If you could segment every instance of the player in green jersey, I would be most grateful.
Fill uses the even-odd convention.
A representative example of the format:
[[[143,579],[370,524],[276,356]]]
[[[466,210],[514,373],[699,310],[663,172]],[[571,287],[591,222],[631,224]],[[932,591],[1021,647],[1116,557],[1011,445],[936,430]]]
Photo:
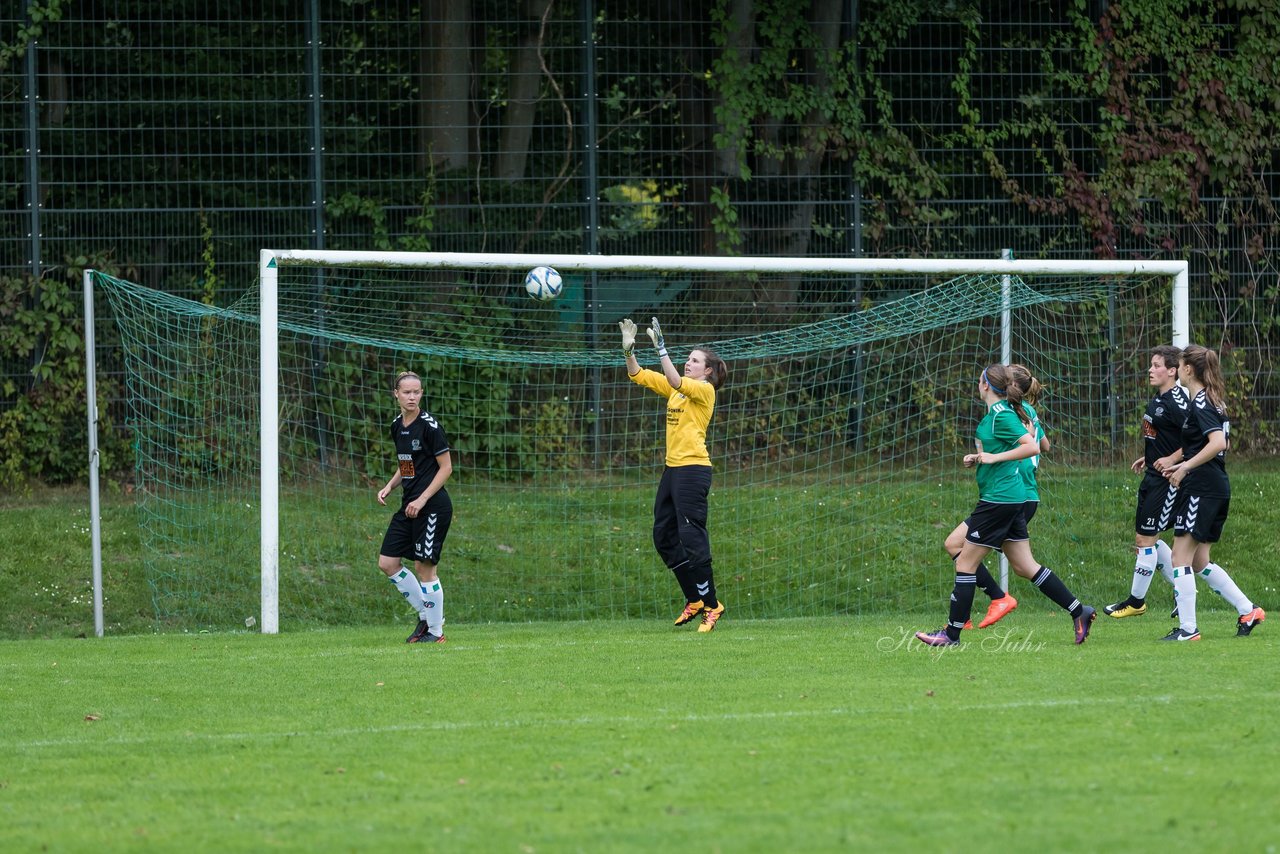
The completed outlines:
[[[1028,489],[1020,461],[1036,456],[1040,450],[1030,414],[1023,404],[1023,391],[1008,366],[990,365],[982,373],[978,386],[979,395],[988,408],[976,431],[978,452],[963,457],[964,466],[975,467],[980,501],[966,522],[968,531],[955,567],[956,575],[947,625],[934,632],[916,632],[917,639],[930,646],[958,645],[960,634],[970,616],[976,581],[976,568],[992,549],[1002,549],[1016,573],[1032,581],[1040,591],[1072,615],[1076,644],[1085,642],[1096,614],[1094,609],[1081,603],[1050,569],[1036,562],[1030,547],[1025,514]]]

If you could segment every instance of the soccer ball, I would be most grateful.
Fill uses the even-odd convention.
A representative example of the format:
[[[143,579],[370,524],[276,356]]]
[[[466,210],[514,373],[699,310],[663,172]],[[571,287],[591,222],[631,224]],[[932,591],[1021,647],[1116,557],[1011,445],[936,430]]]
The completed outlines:
[[[529,271],[525,278],[525,288],[530,297],[539,301],[548,301],[556,298],[561,294],[563,287],[563,281],[561,276],[554,268],[547,266],[538,266]]]

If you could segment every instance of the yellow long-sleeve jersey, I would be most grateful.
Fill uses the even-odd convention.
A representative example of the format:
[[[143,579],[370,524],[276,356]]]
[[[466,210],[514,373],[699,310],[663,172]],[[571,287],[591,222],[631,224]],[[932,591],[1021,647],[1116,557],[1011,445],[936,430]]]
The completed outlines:
[[[667,398],[666,423],[666,465],[672,467],[696,465],[712,466],[706,445],[706,431],[714,412],[716,392],[714,386],[706,381],[683,377],[679,389],[673,388],[662,373],[643,368],[630,378],[635,382]]]

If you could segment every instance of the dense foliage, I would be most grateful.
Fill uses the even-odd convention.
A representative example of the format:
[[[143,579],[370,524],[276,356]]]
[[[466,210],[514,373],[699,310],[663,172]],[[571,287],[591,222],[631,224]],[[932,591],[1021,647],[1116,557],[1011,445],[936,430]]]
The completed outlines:
[[[24,17],[0,20],[0,190],[6,212],[0,222],[0,478],[77,479],[85,462],[46,439],[84,397],[76,268],[91,257],[155,287],[206,301],[230,302],[246,287],[261,246],[674,254],[995,256],[1009,246],[1021,256],[1186,258],[1193,264],[1194,335],[1224,352],[1244,447],[1275,448],[1280,380],[1272,367],[1280,347],[1275,171],[1280,143],[1280,13],[1269,0],[1135,0],[1011,3],[813,0],[601,3],[591,24],[592,75],[577,2],[462,0],[439,4],[320,0],[318,22],[302,20],[296,3],[266,0],[249,16],[189,0],[102,2],[27,0]],[[785,318],[802,302],[873,299],[874,294],[817,292],[799,278],[763,292],[746,280],[716,282],[714,298]],[[111,425],[123,426],[117,379],[103,382]],[[33,186],[27,132],[38,139]],[[45,263],[32,268],[33,233]],[[39,108],[27,110],[33,80]]]

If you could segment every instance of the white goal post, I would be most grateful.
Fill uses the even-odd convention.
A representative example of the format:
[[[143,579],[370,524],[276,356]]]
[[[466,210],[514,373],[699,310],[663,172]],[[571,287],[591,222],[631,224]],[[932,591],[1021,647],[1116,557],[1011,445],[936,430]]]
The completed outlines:
[[[1189,273],[1186,261],[994,260],[973,260],[653,256],[558,255],[474,253],[433,253],[262,249],[259,264],[260,291],[261,497],[261,632],[272,635],[279,632],[280,517],[278,311],[278,271],[281,266],[417,269],[525,270],[545,264],[564,272],[610,272],[643,271],[730,273],[889,274],[912,274],[924,276],[993,275],[1148,276],[1169,278],[1172,284],[1172,343],[1181,347],[1189,343]],[[90,406],[90,460],[96,460],[93,410]],[[1005,360],[1009,356],[1006,335]]]

